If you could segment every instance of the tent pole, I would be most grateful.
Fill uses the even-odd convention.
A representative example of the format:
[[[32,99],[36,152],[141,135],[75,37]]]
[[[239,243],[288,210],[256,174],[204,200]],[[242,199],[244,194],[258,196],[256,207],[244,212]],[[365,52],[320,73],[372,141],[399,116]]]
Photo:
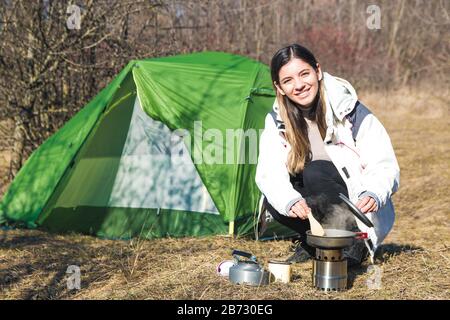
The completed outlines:
[[[234,221],[230,221],[229,224],[229,235],[232,236],[234,235]]]

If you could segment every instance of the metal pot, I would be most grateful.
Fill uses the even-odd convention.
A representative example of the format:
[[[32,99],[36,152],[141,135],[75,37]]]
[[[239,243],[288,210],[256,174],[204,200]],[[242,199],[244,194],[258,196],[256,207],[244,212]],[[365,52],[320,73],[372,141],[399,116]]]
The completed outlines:
[[[313,235],[309,229],[306,233],[307,237],[307,243],[311,246],[316,248],[329,249],[339,249],[348,247],[353,245],[356,239],[367,239],[368,236],[367,233],[361,232],[354,232],[345,230],[335,229],[324,229],[325,234],[322,236]]]
[[[331,249],[337,249],[349,247],[354,244],[355,238],[359,236],[359,234],[351,231],[335,229],[324,229],[325,235],[321,236],[313,235],[310,230],[306,232],[307,238],[307,242],[310,246],[318,248]]]
[[[332,229],[324,229],[325,235],[322,236],[312,235],[311,231],[306,231],[307,239],[307,243],[311,246],[318,248],[329,249],[339,249],[349,247],[354,244],[355,239],[363,239],[367,238],[367,233],[347,231],[348,230]],[[358,219],[368,227],[373,229],[374,225],[345,195],[339,192],[339,197],[347,204],[351,211],[356,217]]]
[[[270,282],[270,273],[263,268],[257,261],[256,257],[249,253],[244,252],[236,250],[233,250],[232,254],[235,260],[235,264],[229,270],[229,279],[232,283],[237,284],[245,284],[255,286],[268,285]],[[243,257],[249,260],[242,260],[238,257]]]

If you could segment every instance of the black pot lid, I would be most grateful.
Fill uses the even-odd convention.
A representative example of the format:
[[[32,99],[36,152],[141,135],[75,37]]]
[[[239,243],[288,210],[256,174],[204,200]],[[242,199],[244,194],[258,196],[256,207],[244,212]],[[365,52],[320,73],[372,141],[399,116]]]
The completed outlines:
[[[374,226],[372,222],[347,198],[344,194],[340,193],[339,192],[339,197],[348,205],[352,213],[363,223],[370,228],[373,228]]]

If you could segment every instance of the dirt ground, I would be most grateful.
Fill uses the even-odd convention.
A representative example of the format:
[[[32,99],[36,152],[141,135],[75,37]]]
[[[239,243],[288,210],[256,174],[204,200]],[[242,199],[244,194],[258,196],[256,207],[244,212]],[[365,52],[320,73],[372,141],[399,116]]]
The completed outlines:
[[[35,230],[0,230],[0,299],[450,299],[450,211],[449,207],[450,191],[449,167],[450,161],[449,92],[404,89],[396,92],[365,92],[359,97],[381,120],[390,134],[401,168],[400,190],[394,197],[397,215],[394,228],[378,252],[375,267],[366,263],[358,268],[349,270],[349,290],[339,293],[322,293],[311,288],[311,262],[293,265],[293,281],[289,284],[272,284],[266,287],[256,288],[232,285],[227,280],[216,275],[215,269],[218,263],[230,258],[231,248],[253,252],[262,261],[289,256],[290,241],[257,242],[250,239],[236,239],[220,236],[197,239],[193,238],[121,241],[104,240],[75,234],[63,235],[54,235]],[[67,268],[71,265],[79,265],[81,274],[81,289],[67,290]]]

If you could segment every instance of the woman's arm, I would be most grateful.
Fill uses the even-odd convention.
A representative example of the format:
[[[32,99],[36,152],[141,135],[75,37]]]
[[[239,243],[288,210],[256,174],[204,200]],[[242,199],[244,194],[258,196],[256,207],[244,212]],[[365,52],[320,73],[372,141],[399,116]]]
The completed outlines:
[[[377,209],[383,207],[394,192],[396,192],[399,186],[399,177],[400,169],[389,137],[385,129],[379,120],[371,113],[367,110],[363,115],[364,118],[360,120],[356,137],[356,147],[359,152],[364,169],[362,173],[362,183],[366,190],[360,197],[361,198],[368,196],[372,197],[377,203]],[[362,104],[360,107],[365,108]]]

